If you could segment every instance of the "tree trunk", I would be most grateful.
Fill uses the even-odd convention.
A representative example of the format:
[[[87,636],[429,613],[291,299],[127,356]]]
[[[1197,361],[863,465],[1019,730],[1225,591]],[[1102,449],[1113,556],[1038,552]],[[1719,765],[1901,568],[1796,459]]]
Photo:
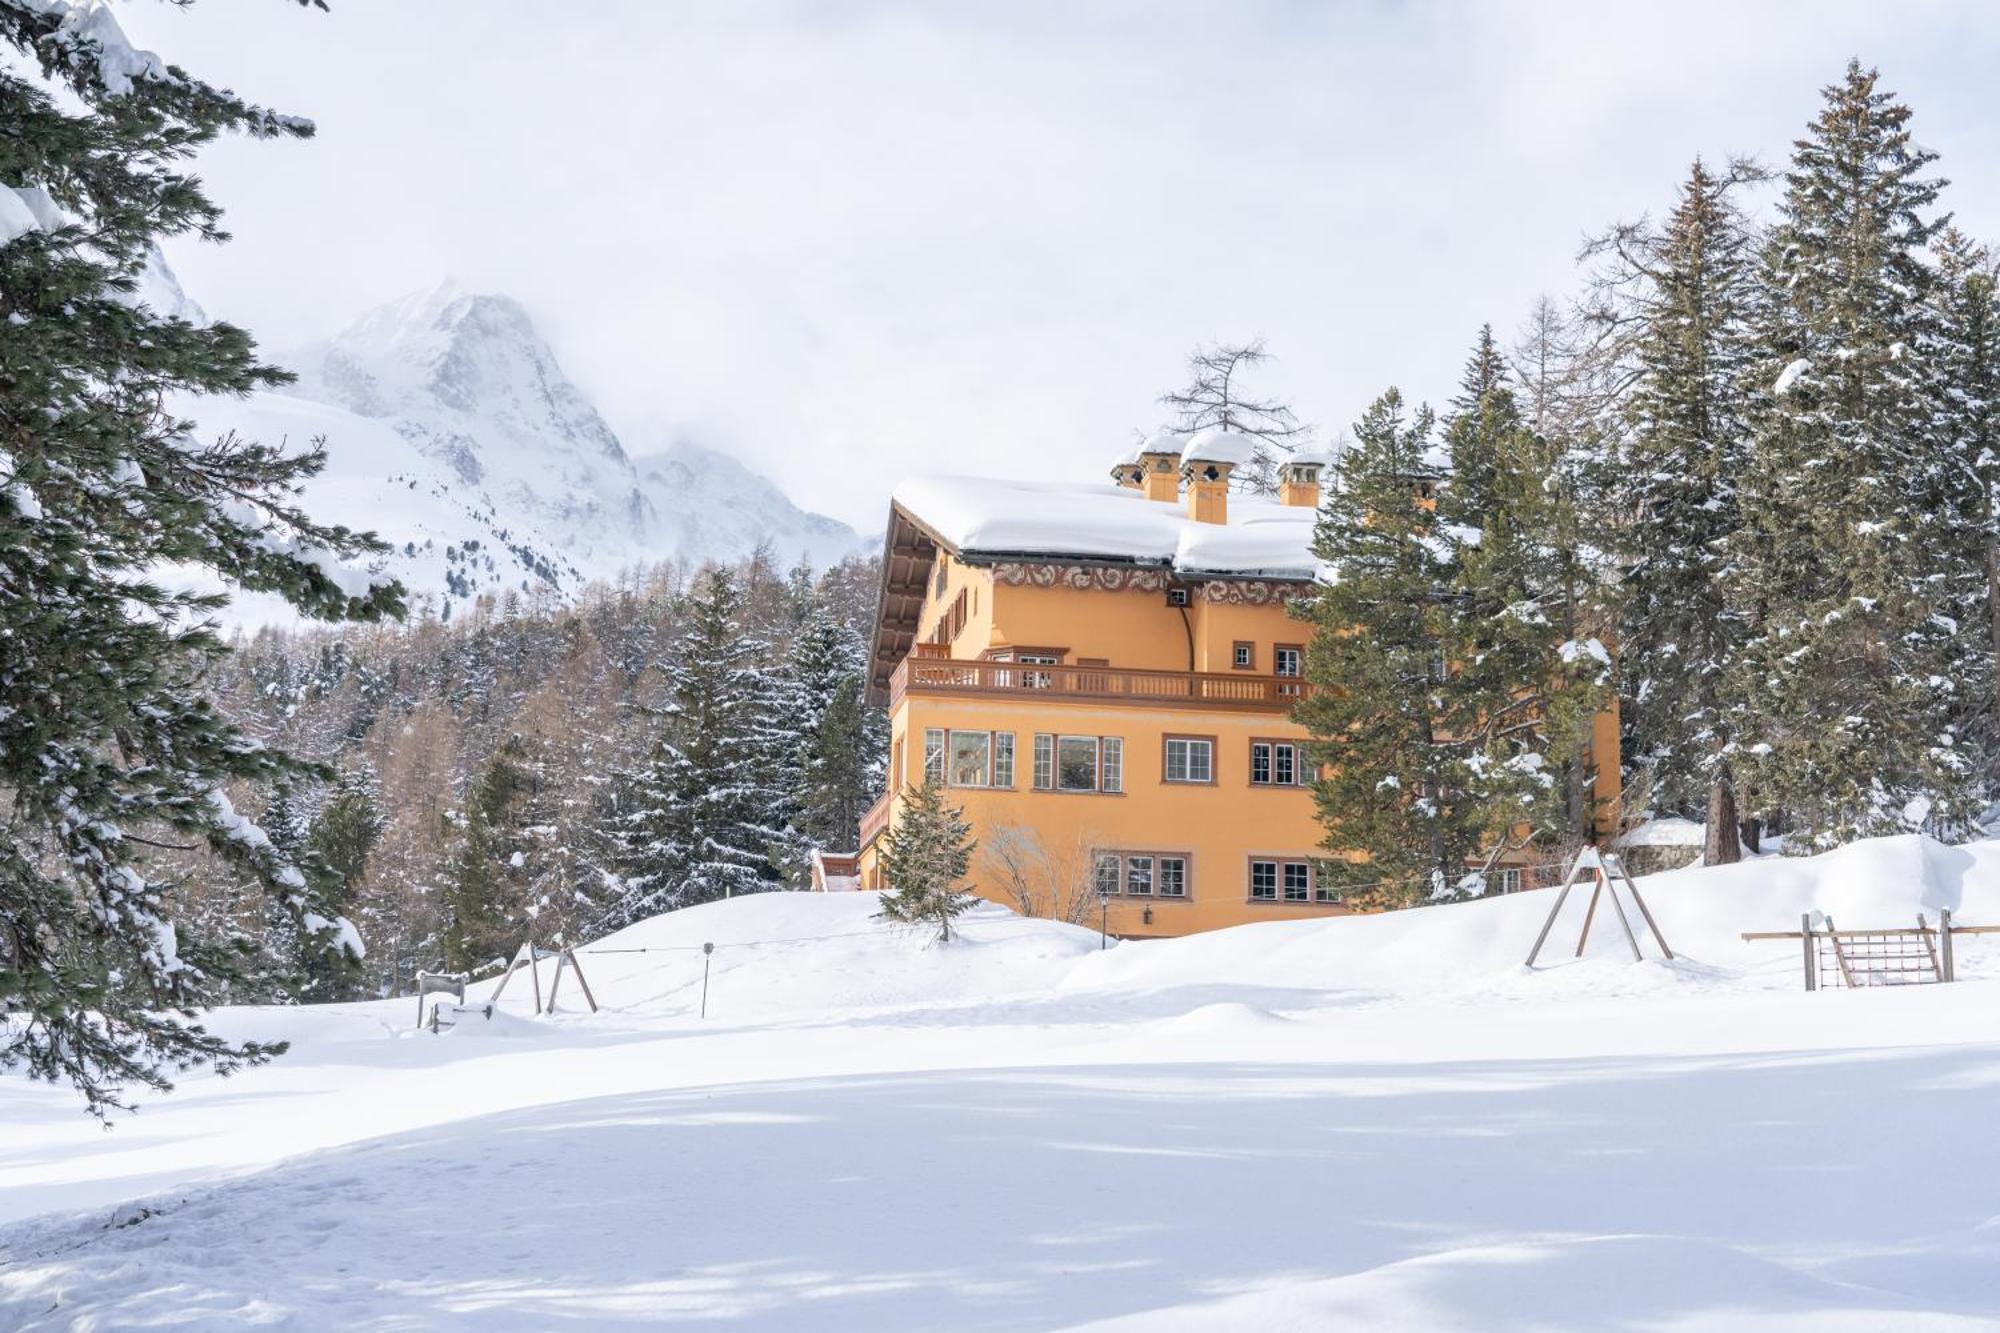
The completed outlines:
[[[1703,864],[1712,866],[1737,863],[1741,858],[1741,848],[1735,802],[1731,785],[1726,778],[1716,778],[1711,785],[1708,804],[1704,844]]]
[[[1739,821],[1739,830],[1743,846],[1753,855],[1761,855],[1761,838],[1763,830],[1763,821],[1755,816]]]

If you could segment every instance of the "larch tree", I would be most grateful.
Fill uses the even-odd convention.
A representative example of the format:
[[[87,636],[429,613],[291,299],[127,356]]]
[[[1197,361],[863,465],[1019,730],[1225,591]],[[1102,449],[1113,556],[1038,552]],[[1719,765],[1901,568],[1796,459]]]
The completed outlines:
[[[1706,863],[1735,862],[1740,854],[1724,690],[1739,661],[1748,621],[1732,594],[1731,563],[1742,515],[1739,489],[1749,468],[1756,287],[1755,233],[1732,199],[1735,188],[1761,174],[1740,165],[1719,176],[1697,159],[1664,222],[1617,225],[1585,251],[1606,261],[1598,280],[1604,322],[1623,342],[1632,377],[1623,405],[1628,424],[1615,483],[1619,580],[1618,619],[1629,757],[1646,775],[1653,809],[1707,822]]]
[[[978,901],[965,879],[977,845],[962,809],[948,805],[939,789],[926,783],[910,791],[905,804],[883,840],[879,866],[891,886],[881,894],[881,915],[891,920],[934,929],[936,942],[949,943],[955,920]]]
[[[1795,148],[1764,266],[1758,376],[1765,389],[1757,417],[1740,573],[1760,603],[1740,674],[1732,764],[1743,770],[1760,806],[1787,816],[1789,851],[1820,851],[1860,837],[1961,823],[1974,815],[1983,776],[1966,732],[1959,680],[1960,627],[1952,615],[1978,572],[1959,533],[1979,507],[1971,472],[1952,451],[1935,346],[1934,273],[1925,255],[1943,221],[1934,212],[1943,182],[1929,173],[1936,156],[1912,143],[1909,108],[1878,87],[1876,74],[1852,62]]]
[[[1163,395],[1159,402],[1171,413],[1170,430],[1187,436],[1207,429],[1219,429],[1250,437],[1256,449],[1250,463],[1237,467],[1232,480],[1236,488],[1260,494],[1277,494],[1279,468],[1285,456],[1309,440],[1311,432],[1281,400],[1253,395],[1247,381],[1255,370],[1273,359],[1262,338],[1250,342],[1199,347],[1189,356],[1190,381],[1182,389]]]
[[[228,1040],[190,1021],[246,963],[241,948],[174,917],[153,858],[163,847],[199,843],[281,903],[316,947],[359,951],[359,936],[319,902],[313,886],[224,795],[225,784],[259,785],[306,772],[302,763],[251,742],[202,695],[200,681],[225,650],[209,619],[223,599],[169,589],[155,574],[162,564],[198,565],[240,588],[276,594],[310,617],[361,620],[401,612],[401,588],[356,574],[344,562],[380,549],[372,537],[314,523],[296,504],[297,485],[324,466],[323,450],[229,437],[205,440],[164,405],[180,394],[238,394],[287,382],[287,374],[260,361],[250,335],[229,323],[196,324],[152,308],[142,284],[160,238],[226,239],[219,210],[184,164],[221,133],[306,138],[311,125],[246,101],[128,45],[108,6],[0,0],[0,43],[17,59],[0,70],[0,329],[0,783],[0,1006],[9,1012],[0,1061],[76,1087],[93,1113],[117,1107],[130,1085],[168,1088],[170,1072],[204,1062],[224,1072],[269,1058],[282,1045]]]

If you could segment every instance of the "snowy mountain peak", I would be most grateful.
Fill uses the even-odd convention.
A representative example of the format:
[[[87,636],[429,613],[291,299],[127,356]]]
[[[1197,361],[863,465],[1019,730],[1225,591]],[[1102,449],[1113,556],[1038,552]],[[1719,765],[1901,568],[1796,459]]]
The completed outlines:
[[[288,394],[206,402],[194,412],[206,433],[234,427],[248,438],[326,436],[329,470],[309,488],[309,509],[322,519],[377,531],[397,549],[386,563],[420,595],[428,592],[446,604],[493,590],[573,592],[586,581],[665,560],[738,559],[768,541],[779,558],[825,566],[860,548],[860,538],[843,523],[799,509],[774,483],[727,456],[685,442],[636,464],[593,403],[567,376],[526,308],[505,294],[471,291],[450,280],[367,312],[330,339],[283,359],[301,378]]]

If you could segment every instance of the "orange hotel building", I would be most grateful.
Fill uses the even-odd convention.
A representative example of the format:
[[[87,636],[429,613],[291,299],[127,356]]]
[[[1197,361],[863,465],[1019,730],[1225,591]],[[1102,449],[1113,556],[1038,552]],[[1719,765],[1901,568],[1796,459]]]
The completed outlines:
[[[856,872],[863,887],[882,887],[879,844],[906,791],[928,778],[964,809],[982,843],[969,876],[980,894],[1009,903],[993,853],[996,831],[1029,832],[1060,859],[1085,860],[1093,925],[1104,894],[1111,932],[1127,937],[1172,936],[1252,921],[1337,914],[1349,909],[1314,874],[1323,850],[1303,747],[1307,733],[1289,715],[1300,695],[1307,624],[1288,615],[1287,603],[1312,587],[1318,568],[1310,549],[1327,454],[1299,451],[1282,466],[1279,499],[1230,493],[1231,472],[1249,460],[1251,441],[1222,431],[1193,437],[1157,436],[1118,461],[1111,484],[1065,484],[950,477],[912,478],[893,492],[871,664],[871,697],[891,711],[891,762],[886,794],[864,816]],[[1599,809],[1616,810],[1617,716],[1609,711],[1597,721]]]

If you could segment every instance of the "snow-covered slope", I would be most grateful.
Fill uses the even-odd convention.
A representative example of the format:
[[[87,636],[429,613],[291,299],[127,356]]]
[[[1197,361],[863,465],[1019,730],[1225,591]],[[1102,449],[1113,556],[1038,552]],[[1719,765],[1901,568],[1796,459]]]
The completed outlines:
[[[226,1035],[293,1040],[288,1056],[225,1081],[198,1075],[105,1133],[61,1090],[0,1078],[0,1327],[661,1328],[1050,1329],[1109,1319],[1120,1329],[1964,1329],[2000,1327],[2000,1142],[1989,1131],[1999,1073],[2000,939],[1965,938],[1958,985],[1802,993],[1795,945],[1739,940],[1820,909],[1847,928],[1902,923],[1949,906],[1964,924],[2000,924],[2000,846],[1945,847],[1910,836],[1864,843],[1821,857],[1652,876],[1641,884],[1681,962],[1633,964],[1604,908],[1585,958],[1572,959],[1580,898],[1535,973],[1520,965],[1553,891],[1382,916],[1265,925],[1099,951],[1092,932],[979,907],[949,947],[878,919],[874,894],[769,894],[695,908],[640,923],[582,951],[599,1012],[565,979],[558,1015],[534,1016],[526,977],[514,980],[491,1021],[473,1015],[440,1036],[416,1029],[414,1000],[213,1013]]]
[[[803,558],[820,567],[860,548],[860,538],[841,522],[801,510],[772,483],[729,457],[688,443],[635,462],[590,401],[565,374],[523,307],[503,295],[468,293],[449,283],[371,311],[329,341],[280,358],[301,376],[286,392],[178,403],[206,437],[233,431],[252,438],[326,439],[328,471],[307,490],[308,509],[317,519],[375,531],[396,548],[383,564],[418,594],[460,604],[479,593],[546,588],[567,596],[591,578],[608,578],[633,565],[742,557],[766,541],[784,563]],[[238,620],[281,618],[276,602],[257,600],[238,609]]]

